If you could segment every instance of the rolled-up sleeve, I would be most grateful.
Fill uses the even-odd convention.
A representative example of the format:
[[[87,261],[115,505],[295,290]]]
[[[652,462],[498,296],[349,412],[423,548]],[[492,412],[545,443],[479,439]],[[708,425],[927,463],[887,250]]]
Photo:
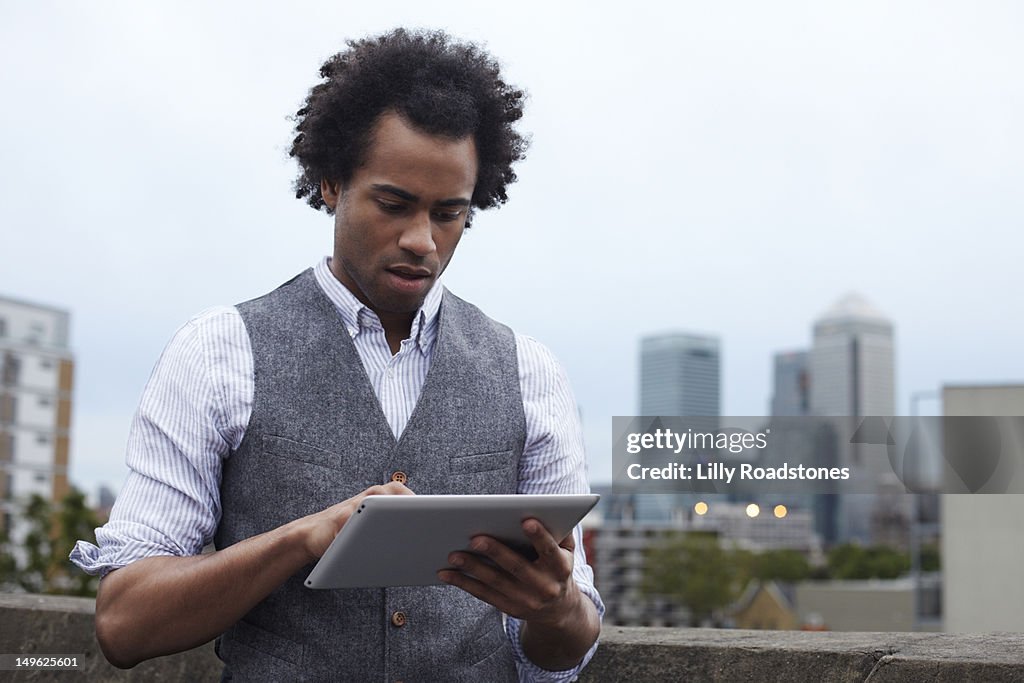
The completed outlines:
[[[114,505],[108,523],[96,530],[97,545],[80,540],[70,554],[71,561],[88,573],[101,575],[145,557],[161,555],[185,556],[199,554],[211,540],[220,518],[219,489],[223,459],[239,444],[251,406],[251,387],[246,387],[247,374],[251,386],[251,350],[245,329],[235,308],[221,307],[202,312],[179,329],[163,352],[147,384],[131,427],[125,458],[130,473]]]
[[[520,381],[527,427],[527,437],[520,465],[518,492],[522,494],[560,494],[589,493],[589,486],[581,425],[577,405],[564,369],[546,347],[529,337],[517,335]],[[509,616],[506,620],[506,630],[515,654],[520,681],[570,681],[578,675],[596,651],[597,641],[576,668],[561,671],[549,671],[537,666],[527,658],[520,641],[522,621]],[[594,602],[599,617],[603,618],[605,607],[594,585],[593,572],[586,559],[581,528],[574,529],[575,544],[573,576],[581,592]]]

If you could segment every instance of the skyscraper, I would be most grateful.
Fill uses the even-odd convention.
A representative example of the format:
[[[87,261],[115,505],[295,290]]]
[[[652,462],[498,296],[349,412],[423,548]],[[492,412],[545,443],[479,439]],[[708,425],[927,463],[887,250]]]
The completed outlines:
[[[793,461],[805,463],[812,466],[827,465],[829,449],[823,447],[815,427],[811,422],[785,419],[810,415],[810,390],[811,380],[808,351],[777,352],[774,356],[773,391],[771,402],[771,415],[773,419],[771,423],[772,437],[767,448],[761,453],[760,464],[767,467],[777,467],[786,466]],[[782,501],[792,509],[809,509],[814,511],[814,520],[817,532],[824,538],[835,506],[828,498],[807,493],[789,493]],[[767,507],[780,501],[777,495],[763,496],[750,496],[751,500]]]
[[[640,375],[640,414],[654,416],[709,416],[717,418],[720,414],[720,347],[718,338],[680,333],[671,333],[646,337],[641,340]]]
[[[0,525],[16,540],[20,534],[18,519],[21,504],[35,493],[49,500],[59,500],[67,493],[69,486],[67,477],[73,362],[68,343],[69,314],[63,310],[0,297]]]
[[[793,351],[789,352],[776,353],[774,357],[774,387],[770,414],[775,417],[784,417],[808,415],[810,411],[810,377],[808,351]]]
[[[895,407],[893,327],[891,322],[859,295],[849,294],[840,300],[813,324],[813,347],[810,360],[811,378],[810,407],[813,414],[827,416],[893,416]]]
[[[848,416],[853,419],[871,416],[889,417],[895,413],[893,324],[858,294],[849,294],[820,316],[813,326],[813,345],[810,356],[810,408],[812,414],[824,416]],[[867,458],[862,454],[867,447],[859,443],[838,444],[838,458],[841,465],[850,467],[856,480],[872,482],[878,494],[840,495],[826,501],[833,509],[826,516],[826,528],[822,529],[826,541],[898,542],[900,534],[905,536],[909,528],[909,511],[906,497],[887,493],[889,489],[902,490],[887,460],[877,457]]]
[[[687,424],[701,431],[713,431],[718,429],[720,412],[720,341],[714,337],[680,333],[670,333],[646,337],[641,340],[640,367],[640,416],[688,416]],[[662,495],[640,494],[633,500],[633,513],[636,522],[665,523],[677,523],[694,500],[691,494]]]

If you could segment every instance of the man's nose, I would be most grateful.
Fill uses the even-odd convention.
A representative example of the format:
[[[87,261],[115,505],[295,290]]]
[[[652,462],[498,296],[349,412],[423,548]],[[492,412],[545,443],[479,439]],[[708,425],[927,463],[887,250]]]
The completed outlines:
[[[419,256],[425,256],[435,251],[436,247],[433,237],[433,229],[431,217],[429,212],[418,212],[406,225],[399,239],[399,246]]]

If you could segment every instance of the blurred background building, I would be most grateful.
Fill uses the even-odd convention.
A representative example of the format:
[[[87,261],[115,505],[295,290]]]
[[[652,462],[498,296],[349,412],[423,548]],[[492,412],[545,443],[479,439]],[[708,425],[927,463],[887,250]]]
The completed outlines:
[[[719,338],[712,336],[677,332],[642,337],[640,344],[639,415],[654,416],[687,416],[693,428],[708,431],[717,431],[721,409],[721,355]],[[628,519],[641,523],[663,524],[673,521],[679,522],[696,499],[688,494],[642,495],[630,497]]]
[[[72,397],[73,359],[69,344],[69,312],[52,307],[0,297],[0,507],[2,511],[2,527],[16,543],[23,531],[18,518],[20,507],[31,495],[38,494],[49,500],[60,500],[69,491],[68,474],[69,438]]]
[[[860,295],[852,293],[840,299],[814,322],[812,348],[810,352],[810,413],[822,416],[847,416],[853,419],[875,416],[884,418],[897,414],[895,406],[894,328],[891,322]],[[907,544],[911,514],[910,499],[902,495],[903,487],[885,458],[866,456],[865,451],[878,451],[875,444],[839,444],[838,458],[840,466],[847,466],[859,481],[873,481],[879,493],[831,496],[819,500],[821,510],[822,530],[827,543],[857,542],[902,545]]]
[[[810,381],[809,354],[805,350],[775,353],[773,367],[773,392],[771,400],[771,416],[786,417],[810,415]]]
[[[894,414],[895,404],[893,324],[860,295],[851,293],[842,298],[815,321],[813,327],[813,346],[810,353],[810,407],[812,414],[830,416],[889,416]]]
[[[659,415],[706,416],[713,419],[706,421],[710,429],[716,429],[721,408],[721,376],[720,343],[717,337],[681,333],[673,333],[643,337],[640,346],[640,415]]]
[[[895,415],[894,325],[860,294],[850,293],[840,299],[812,324],[812,348],[776,353],[773,360],[773,391],[770,404],[772,418],[809,415],[849,417],[852,421],[871,416],[885,417]],[[867,444],[827,443],[827,434],[802,433],[800,424],[773,424],[773,451],[764,453],[768,460],[796,460],[820,466],[850,467],[857,480],[874,482],[878,492],[874,494],[838,495],[797,495],[786,501],[790,506],[814,509],[815,528],[827,545],[849,542],[906,544],[909,534],[911,505],[887,461],[877,457],[877,447]],[[864,453],[873,449],[872,458]]]
[[[1021,542],[1021,523],[1024,518],[1024,495],[948,494],[941,496],[944,631],[956,632],[1024,631],[1024,584],[1020,579],[1024,558],[1024,546]],[[997,386],[945,386],[942,392],[944,416],[1024,416],[1024,385]],[[1004,433],[1002,437],[1014,442],[1005,444],[1004,454],[1012,448],[1018,454],[1024,451],[1024,434],[1019,430],[1015,433]],[[1017,461],[1014,476],[1019,478],[1021,463]]]

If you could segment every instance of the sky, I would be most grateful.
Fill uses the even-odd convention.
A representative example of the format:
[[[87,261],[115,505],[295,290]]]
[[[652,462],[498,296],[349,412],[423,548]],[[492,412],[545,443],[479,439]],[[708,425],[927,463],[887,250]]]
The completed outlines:
[[[447,286],[495,318],[547,344],[568,370],[582,412],[592,481],[611,479],[611,416],[636,413],[639,338],[670,330],[717,335],[722,343],[722,410],[725,415],[764,415],[771,397],[771,354],[809,346],[813,320],[849,291],[861,293],[896,325],[897,412],[909,413],[909,395],[951,383],[1024,383],[1024,316],[1019,301],[1024,219],[1024,42],[1024,9],[1014,2],[706,3],[565,3],[391,2],[359,8],[350,3],[35,2],[0,5],[0,294],[69,309],[76,369],[71,460],[71,481],[93,495],[101,483],[120,488],[129,422],[153,365],[176,328],[207,306],[236,303],[267,292],[331,251],[333,220],[292,197],[291,121],[324,61],[350,39],[400,26],[442,28],[462,39],[484,43],[531,98],[521,126],[533,143],[506,206],[477,215],[443,279]]]

